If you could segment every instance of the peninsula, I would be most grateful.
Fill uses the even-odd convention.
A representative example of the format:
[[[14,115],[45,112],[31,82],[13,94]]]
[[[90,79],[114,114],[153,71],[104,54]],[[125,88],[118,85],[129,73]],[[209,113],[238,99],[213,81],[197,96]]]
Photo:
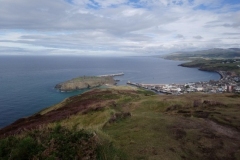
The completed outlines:
[[[84,89],[88,89],[98,87],[104,85],[115,85],[117,81],[116,79],[115,81],[113,77],[118,76],[124,75],[124,73],[116,73],[118,74],[113,74],[97,76],[86,76],[75,78],[71,80],[69,80],[65,82],[60,83],[55,86],[55,88],[61,91],[71,91]]]

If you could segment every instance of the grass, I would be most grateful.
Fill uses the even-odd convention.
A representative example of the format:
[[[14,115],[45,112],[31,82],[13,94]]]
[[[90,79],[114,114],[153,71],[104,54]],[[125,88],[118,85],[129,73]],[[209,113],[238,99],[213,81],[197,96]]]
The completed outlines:
[[[82,115],[81,114],[79,115],[72,116],[68,119],[66,119],[62,121],[61,122],[62,125],[68,128],[72,128],[70,127],[75,126],[79,129],[84,128],[97,130],[101,129],[104,124],[110,119],[111,113],[112,112],[111,109],[106,109],[102,111],[92,112],[90,112],[86,114]]]
[[[164,95],[157,95],[149,91],[124,88],[118,89],[114,87],[113,89],[106,89],[90,91],[81,96],[77,96],[70,98],[67,104],[78,101],[98,100],[96,104],[87,106],[87,110],[78,113],[60,121],[49,124],[35,131],[28,132],[20,136],[5,139],[1,140],[0,147],[2,144],[1,154],[8,148],[15,150],[22,143],[26,143],[31,148],[36,145],[37,151],[34,150],[29,153],[30,160],[35,156],[43,156],[46,151],[46,145],[49,149],[48,156],[55,156],[53,159],[60,156],[56,152],[61,151],[57,148],[64,144],[70,148],[73,146],[71,134],[73,136],[79,133],[79,137],[81,142],[81,135],[89,136],[86,140],[86,148],[93,147],[88,151],[76,152],[65,149],[64,155],[78,155],[83,156],[85,152],[93,154],[94,158],[103,160],[114,159],[177,159],[240,159],[240,149],[239,128],[240,120],[239,107],[240,101],[238,95],[228,94],[204,94],[200,93],[186,94],[180,96]],[[58,144],[52,150],[51,145],[53,136]],[[199,102],[198,106],[194,108],[194,100]],[[204,104],[203,101],[209,101],[214,103]],[[8,155],[16,152],[7,151]],[[10,142],[11,138],[15,139]]]
[[[117,147],[121,148],[127,156],[127,159],[182,159],[186,158],[201,159],[207,159],[223,157],[230,158],[225,155],[217,152],[218,149],[224,152],[229,148],[225,144],[230,140],[227,138],[218,138],[214,141],[214,137],[222,136],[220,134],[212,130],[206,126],[205,121],[197,117],[185,117],[177,113],[178,110],[172,113],[166,113],[165,111],[169,106],[178,104],[185,110],[190,110],[190,114],[196,110],[208,110],[208,107],[195,109],[193,107],[193,102],[195,99],[208,100],[220,100],[221,103],[225,102],[232,104],[240,102],[233,101],[224,95],[216,95],[192,94],[194,95],[170,96],[158,96],[154,95],[149,97],[141,98],[141,101],[134,102],[131,108],[132,117],[104,127],[103,131],[111,137],[113,142]],[[232,113],[231,111],[218,106],[214,108],[219,112]],[[230,148],[234,148],[233,143]],[[233,106],[229,106],[231,109]],[[202,131],[206,131],[206,134]]]
[[[39,112],[39,114],[41,114],[42,115],[47,113],[51,111],[62,107],[68,103],[69,99],[68,98],[59,103],[44,109]]]

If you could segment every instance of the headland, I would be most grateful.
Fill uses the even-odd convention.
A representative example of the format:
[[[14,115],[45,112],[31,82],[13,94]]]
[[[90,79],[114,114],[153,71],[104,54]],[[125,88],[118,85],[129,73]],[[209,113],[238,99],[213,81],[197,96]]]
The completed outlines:
[[[72,79],[65,82],[60,83],[55,86],[55,88],[61,91],[71,91],[85,89],[89,89],[102,86],[103,85],[115,85],[117,82],[117,80],[114,80],[115,75],[116,76],[121,76],[125,74],[123,73],[118,73],[114,74],[111,74],[95,76],[84,76]]]

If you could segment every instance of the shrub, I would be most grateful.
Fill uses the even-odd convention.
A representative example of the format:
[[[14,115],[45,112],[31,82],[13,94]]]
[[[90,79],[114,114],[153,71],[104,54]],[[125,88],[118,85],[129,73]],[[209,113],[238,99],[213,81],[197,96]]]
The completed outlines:
[[[83,159],[87,157],[91,159],[96,159],[97,142],[93,135],[93,134],[87,132],[83,130],[78,131],[74,130],[69,130],[64,128],[57,124],[53,129],[39,130],[31,131],[24,136],[18,137],[10,136],[1,140],[0,141],[0,154],[1,160],[18,159],[18,160],[33,159]]]

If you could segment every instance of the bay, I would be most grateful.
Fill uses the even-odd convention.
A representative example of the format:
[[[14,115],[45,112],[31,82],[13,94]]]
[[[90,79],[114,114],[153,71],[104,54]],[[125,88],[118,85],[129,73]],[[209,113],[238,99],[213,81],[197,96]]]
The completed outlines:
[[[84,91],[66,92],[60,92],[54,89],[54,86],[58,83],[80,76],[91,76],[124,72],[124,76],[115,77],[120,81],[117,85],[126,85],[127,81],[142,83],[183,83],[201,81],[217,80],[221,77],[217,73],[200,71],[195,68],[187,68],[178,66],[181,62],[152,57],[104,57],[56,56],[0,56],[0,128],[8,125],[18,119],[24,117],[29,116],[45,108],[55,104],[70,96],[82,93]]]

